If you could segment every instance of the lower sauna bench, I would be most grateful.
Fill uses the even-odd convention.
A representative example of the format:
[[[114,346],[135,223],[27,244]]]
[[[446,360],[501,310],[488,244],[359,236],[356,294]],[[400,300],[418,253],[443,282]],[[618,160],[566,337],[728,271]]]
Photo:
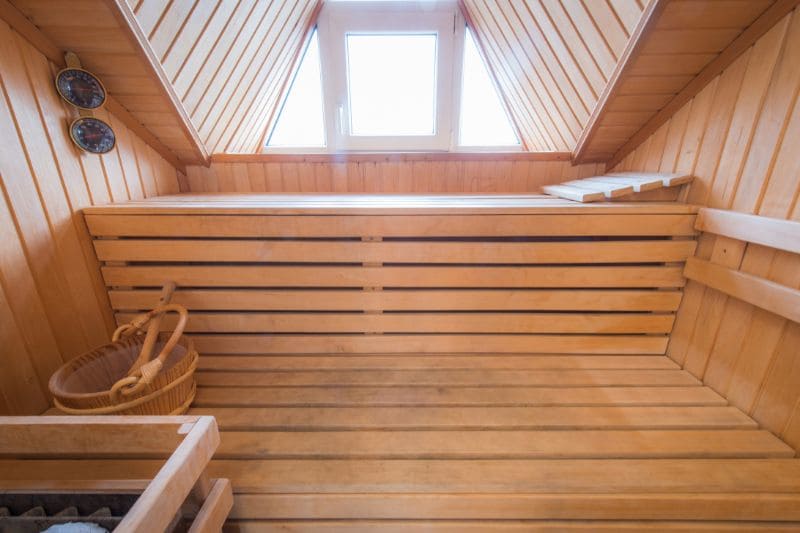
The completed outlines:
[[[198,394],[190,415],[215,415],[223,437],[208,474],[231,479],[236,498],[226,527],[231,531],[333,532],[639,530],[788,531],[800,528],[800,462],[792,449],[664,355],[684,285],[683,265],[696,249],[695,207],[679,203],[578,203],[542,196],[324,196],[184,195],[85,209],[85,217],[119,323],[158,300],[159,288],[168,279],[178,284],[175,300],[190,308],[189,329],[201,354]],[[153,461],[97,459],[83,463],[82,475],[103,478],[122,469],[147,478],[157,469]]]

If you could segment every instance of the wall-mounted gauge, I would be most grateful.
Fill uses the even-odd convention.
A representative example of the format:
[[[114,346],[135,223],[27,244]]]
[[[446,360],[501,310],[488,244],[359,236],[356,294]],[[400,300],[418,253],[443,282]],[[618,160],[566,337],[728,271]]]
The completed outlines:
[[[99,119],[92,117],[80,117],[71,123],[69,130],[70,136],[75,144],[84,151],[97,154],[103,154],[109,152],[114,148],[116,139],[113,131],[107,123]]]
[[[62,98],[72,105],[80,109],[90,110],[99,108],[103,105],[106,99],[106,91],[101,81],[91,73],[80,68],[69,67],[59,71],[56,77],[56,87],[59,94]]]

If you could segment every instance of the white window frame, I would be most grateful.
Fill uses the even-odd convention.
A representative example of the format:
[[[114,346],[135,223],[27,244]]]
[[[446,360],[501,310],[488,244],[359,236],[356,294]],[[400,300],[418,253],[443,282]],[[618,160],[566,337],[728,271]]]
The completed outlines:
[[[441,0],[429,2],[423,0],[415,2],[379,1],[348,1],[326,2],[322,9],[317,27],[322,68],[327,147],[329,152],[358,151],[449,151],[453,145],[455,118],[460,110],[460,87],[465,23],[455,0]],[[357,136],[351,134],[349,120],[349,95],[347,79],[346,37],[347,33],[386,34],[437,34],[436,82],[434,134],[419,136]]]

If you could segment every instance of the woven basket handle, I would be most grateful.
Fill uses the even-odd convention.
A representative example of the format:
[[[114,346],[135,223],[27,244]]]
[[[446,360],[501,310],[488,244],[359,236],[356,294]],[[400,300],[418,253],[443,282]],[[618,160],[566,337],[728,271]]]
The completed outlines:
[[[153,353],[160,331],[160,325],[163,314],[159,314],[150,320],[140,354],[128,371],[127,376],[135,376],[140,367],[152,359]],[[155,308],[169,304],[173,294],[176,289],[176,284],[170,281],[163,286],[158,303]]]
[[[134,375],[125,377],[119,380],[114,384],[109,392],[111,399],[115,402],[119,401],[121,395],[127,396],[137,393],[152,382],[160,371],[169,355],[177,344],[185,328],[188,318],[188,312],[184,306],[177,304],[168,304],[156,308],[147,313],[138,316],[129,324],[122,326],[115,331],[113,340],[117,340],[122,336],[129,336],[135,331],[141,331],[148,322],[169,312],[174,312],[178,314],[178,321],[172,334],[157,357],[140,366]]]

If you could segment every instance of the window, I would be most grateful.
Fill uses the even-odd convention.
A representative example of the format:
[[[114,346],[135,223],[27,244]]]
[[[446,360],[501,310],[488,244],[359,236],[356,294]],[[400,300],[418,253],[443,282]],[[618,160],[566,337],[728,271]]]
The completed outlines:
[[[324,4],[319,21],[322,65],[326,104],[332,111],[326,127],[332,150],[447,150],[450,146],[453,109],[454,50],[457,30],[464,31],[456,22],[460,15],[456,2],[451,0],[436,1],[388,2],[331,2]]]
[[[312,34],[304,52],[298,69],[292,81],[284,101],[279,111],[277,120],[267,140],[267,149],[275,148],[287,151],[286,149],[320,150],[325,147],[325,132],[323,114],[323,104],[319,52],[319,42],[316,30]]]
[[[519,141],[498,93],[492,81],[488,70],[481,57],[471,32],[466,32],[463,60],[463,67],[460,120],[459,127],[459,145],[465,147],[519,147]]]
[[[520,144],[486,66],[460,12],[457,0],[341,0],[325,2],[311,38],[267,142],[267,151],[430,151],[498,149],[519,150]]]

